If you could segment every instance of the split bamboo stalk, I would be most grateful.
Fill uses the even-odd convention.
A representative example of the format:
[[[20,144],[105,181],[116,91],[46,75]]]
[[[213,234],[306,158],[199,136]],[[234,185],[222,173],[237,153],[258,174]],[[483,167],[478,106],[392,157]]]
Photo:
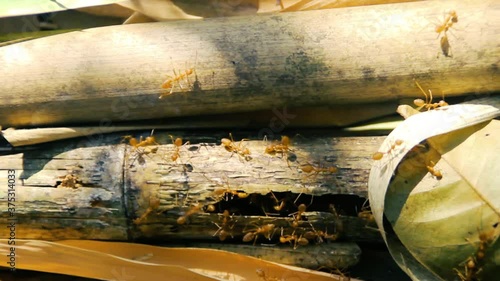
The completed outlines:
[[[380,235],[369,221],[356,216],[367,193],[366,184],[371,154],[382,141],[382,137],[351,137],[347,138],[296,136],[288,153],[273,156],[263,153],[266,147],[277,142],[258,140],[235,142],[236,147],[249,148],[252,158],[248,160],[215,144],[221,135],[189,137],[192,143],[177,148],[165,132],[155,131],[159,145],[135,148],[121,142],[122,138],[119,134],[102,135],[95,139],[72,139],[45,144],[38,149],[0,157],[0,198],[0,222],[7,225],[15,222],[15,239],[35,239],[50,240],[83,239],[138,241],[176,245],[201,241],[213,242],[224,240],[218,247],[225,250],[261,257],[277,262],[314,268],[322,267],[348,267],[358,263],[360,256],[359,247],[354,242],[380,242]],[[287,253],[297,247],[294,241],[281,247],[235,247],[233,243],[253,245],[242,241],[243,236],[266,224],[273,224],[272,241],[258,239],[259,243],[278,245],[280,235],[303,235],[320,230],[340,238],[335,243],[319,244],[320,238],[310,238],[310,244],[294,250],[293,258]],[[309,164],[319,167],[336,167],[336,173],[308,173],[300,169]],[[308,205],[300,220],[292,215],[303,201]],[[318,253],[316,259],[298,261],[312,251]],[[230,190],[248,194],[248,198],[239,199],[236,194],[229,194]],[[9,228],[0,229],[0,237],[9,237]],[[15,198],[15,207],[8,206],[8,198]],[[228,222],[224,222],[223,210],[229,211]],[[230,233],[222,240],[221,227]],[[199,212],[188,215],[195,206],[199,206]],[[273,210],[273,206],[280,206],[282,201],[283,209],[279,211]],[[186,222],[179,224],[179,219],[184,217]],[[331,212],[329,204],[337,207]],[[208,210],[209,205],[214,205],[214,210]],[[292,227],[294,220],[298,226]]]
[[[143,238],[184,239],[217,239],[212,235],[218,230],[214,223],[219,222],[221,213],[228,208],[233,216],[238,217],[234,227],[235,236],[240,235],[254,224],[268,222],[289,230],[292,217],[287,215],[296,211],[298,203],[310,205],[307,215],[309,221],[300,221],[300,227],[309,228],[311,222],[318,230],[341,224],[343,228],[343,236],[350,241],[380,241],[379,233],[365,229],[366,222],[356,217],[367,194],[366,182],[371,161],[370,156],[382,141],[382,137],[364,137],[336,138],[329,136],[315,138],[298,136],[293,139],[288,156],[264,154],[265,147],[273,143],[260,140],[242,142],[242,146],[250,149],[252,159],[248,161],[218,145],[214,137],[190,137],[192,144],[179,147],[178,159],[172,160],[177,150],[165,133],[157,132],[158,142],[163,143],[153,152],[123,144],[119,135],[106,135],[99,138],[99,145],[95,146],[95,140],[87,139],[61,141],[48,144],[38,150],[0,157],[1,197],[7,199],[10,191],[7,180],[10,169],[15,175],[16,216],[20,226],[17,232],[18,238],[51,240],[70,239],[130,240]],[[205,205],[214,204],[217,209],[211,212],[200,212],[188,217],[189,223],[178,225],[177,220],[197,204]],[[336,167],[337,172],[306,172],[301,169],[309,164],[316,167]],[[236,190],[250,194],[246,200],[230,200],[235,196],[221,191]],[[1,221],[7,223],[9,212],[6,200],[0,201]],[[336,205],[339,217],[331,214],[328,204]],[[271,209],[282,202],[285,206],[280,212]],[[1,237],[8,236],[7,229],[0,229]],[[138,220],[151,207],[153,212]],[[271,191],[282,201],[274,200]],[[156,199],[158,203],[157,207],[150,206]]]

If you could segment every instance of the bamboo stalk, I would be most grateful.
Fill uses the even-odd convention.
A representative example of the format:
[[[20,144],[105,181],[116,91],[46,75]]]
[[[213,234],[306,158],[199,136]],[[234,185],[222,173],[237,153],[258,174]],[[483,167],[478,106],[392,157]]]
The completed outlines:
[[[290,146],[289,158],[264,154],[265,147],[272,142],[258,141],[245,141],[242,145],[250,150],[252,159],[248,161],[215,144],[215,136],[189,137],[193,144],[180,147],[177,160],[171,160],[177,149],[165,133],[156,131],[157,141],[162,144],[153,152],[148,153],[142,148],[137,149],[120,143],[120,135],[104,135],[94,139],[76,141],[61,141],[48,144],[38,150],[0,157],[1,197],[8,198],[7,173],[11,170],[15,171],[16,213],[20,226],[17,237],[31,239],[98,239],[125,240],[145,238],[194,239],[218,239],[212,235],[218,230],[214,223],[220,222],[220,214],[227,208],[235,218],[234,235],[238,236],[255,223],[261,224],[267,221],[290,232],[291,213],[295,212],[301,202],[309,206],[308,221],[300,221],[300,227],[307,229],[314,225],[318,230],[343,228],[343,236],[350,241],[381,241],[378,232],[364,231],[366,222],[356,216],[367,193],[366,184],[372,154],[383,138],[362,137],[354,138],[310,137],[302,138],[298,135]],[[216,209],[208,213],[196,212],[189,216],[185,225],[179,225],[176,221],[197,204],[205,205],[214,204]],[[300,169],[309,164],[318,167],[336,167],[337,173],[324,172],[308,173]],[[239,200],[237,196],[216,191],[221,190],[236,190],[249,194],[248,198]],[[3,222],[7,222],[8,208],[6,200],[0,202]],[[329,204],[337,205],[340,217],[332,216]],[[273,210],[273,206],[278,206],[282,203],[281,211]],[[0,235],[8,235],[3,228]],[[151,205],[157,199],[157,206]]]
[[[421,93],[414,87],[413,79],[417,78],[425,88],[430,88],[438,95],[487,94],[500,90],[500,83],[495,74],[498,54],[498,28],[493,24],[499,16],[498,9],[493,9],[494,1],[426,1],[410,3],[244,17],[144,24],[98,28],[34,40],[0,48],[0,113],[0,123],[3,127],[48,126],[72,124],[108,122],[255,111],[286,107],[307,107],[380,102],[406,97],[420,97]],[[451,9],[457,10],[458,20],[448,37],[454,57],[437,56],[441,50],[434,23],[440,20],[443,13]],[[170,91],[160,87],[168,75],[173,76],[192,68],[196,71],[189,76],[190,81],[182,80],[183,90],[176,84],[173,93],[159,100],[159,94]]]

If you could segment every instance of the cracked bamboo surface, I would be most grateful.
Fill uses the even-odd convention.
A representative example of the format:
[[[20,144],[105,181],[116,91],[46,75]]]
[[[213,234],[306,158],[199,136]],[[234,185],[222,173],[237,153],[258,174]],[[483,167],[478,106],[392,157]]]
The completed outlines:
[[[221,138],[227,135],[189,136],[190,143],[179,148],[179,158],[173,162],[171,157],[177,150],[166,133],[159,131],[154,134],[162,145],[138,148],[122,143],[120,134],[102,135],[95,139],[68,140],[49,143],[37,150],[0,157],[1,188],[0,197],[6,199],[9,191],[6,179],[9,170],[14,170],[16,175],[15,195],[16,199],[15,216],[17,227],[16,238],[21,239],[59,240],[64,239],[87,239],[160,242],[185,243],[192,241],[221,241],[220,227],[231,232],[219,246],[224,249],[226,243],[252,245],[252,241],[243,244],[242,237],[264,225],[274,224],[270,242],[259,234],[256,242],[273,245],[276,250],[254,250],[256,256],[275,255],[275,261],[294,264],[294,259],[290,259],[279,249],[296,247],[298,251],[317,251],[322,264],[353,265],[359,260],[359,248],[351,242],[381,242],[379,233],[368,226],[368,222],[356,216],[355,202],[363,202],[367,192],[366,185],[371,160],[370,156],[382,141],[382,137],[338,137],[311,135],[293,137],[287,159],[278,154],[273,156],[264,153],[265,147],[278,142],[255,140],[244,141],[241,145],[250,149],[252,159],[248,161],[219,145]],[[278,246],[280,235],[304,235],[307,231],[324,231],[337,237],[340,242],[317,244],[319,238],[310,239],[309,245],[297,247],[294,243]],[[339,170],[335,173],[307,174],[300,169],[307,163],[320,167],[335,166]],[[1,200],[0,205],[2,223],[8,223],[9,216],[6,200]],[[180,225],[177,220],[198,204],[204,208],[187,217],[186,223]],[[273,201],[271,193],[282,196],[284,206],[281,211],[273,211],[272,206],[281,203]],[[235,196],[216,191],[221,189],[248,193],[248,198],[240,199]],[[308,210],[296,219],[297,204],[306,202]],[[226,207],[230,213],[229,222],[224,226],[222,213]],[[158,205],[147,215],[140,219],[151,206],[152,200],[158,200]],[[210,204],[217,206],[213,211],[203,211]],[[329,202],[337,209],[333,214],[328,208]],[[0,229],[0,235],[8,237],[7,229]],[[151,148],[155,148],[154,153],[143,153]],[[313,269],[318,261],[310,261]],[[294,220],[298,226],[292,227]]]
[[[171,157],[176,149],[165,133],[158,132],[158,140],[161,144],[156,153],[141,155],[131,146],[120,143],[120,135],[99,136],[99,147],[93,139],[82,139],[77,142],[69,140],[50,143],[41,149],[12,155],[1,156],[2,197],[7,198],[7,172],[10,168],[16,171],[17,216],[21,224],[27,223],[18,233],[19,238],[56,239],[110,239],[123,240],[150,237],[182,238],[188,233],[194,238],[206,238],[213,239],[212,235],[217,229],[212,222],[219,219],[217,214],[200,213],[192,217],[194,221],[201,220],[199,225],[193,222],[179,230],[175,220],[194,204],[211,204],[228,200],[213,192],[218,189],[226,188],[270,198],[269,192],[313,195],[317,198],[327,195],[349,195],[366,198],[366,181],[371,161],[370,156],[382,141],[382,137],[352,137],[348,138],[322,137],[295,137],[292,141],[289,162],[279,155],[273,156],[264,154],[264,148],[272,142],[256,141],[245,141],[243,145],[250,149],[253,160],[247,161],[217,145],[219,137],[189,137],[193,144],[180,147],[178,161],[172,161]],[[151,195],[160,200],[160,207],[143,224],[133,225],[132,220],[141,216],[149,206]],[[306,163],[323,166],[336,166],[339,172],[308,175],[300,169]],[[77,179],[77,188],[59,186],[67,175],[74,175]],[[352,224],[353,229],[365,227],[356,223],[359,218],[349,217],[342,218],[347,226]],[[246,219],[242,216],[236,229],[242,229],[255,218],[250,216]],[[2,201],[2,220],[7,220],[6,201]],[[348,233],[355,240],[363,240],[364,233]],[[323,212],[311,213],[311,218],[318,216],[321,225]],[[285,215],[277,225],[285,224],[291,219]],[[251,213],[251,215],[266,220],[264,213]],[[379,239],[376,234],[365,236],[367,240]],[[153,226],[161,232],[150,232]]]

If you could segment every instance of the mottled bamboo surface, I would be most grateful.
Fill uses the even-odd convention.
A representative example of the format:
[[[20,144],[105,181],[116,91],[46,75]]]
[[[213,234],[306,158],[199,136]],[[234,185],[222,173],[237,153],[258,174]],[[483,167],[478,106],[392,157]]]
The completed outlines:
[[[385,115],[387,111],[367,113],[367,107],[360,108],[360,104],[391,102],[407,97],[421,97],[422,93],[414,86],[413,79],[417,79],[426,89],[431,88],[436,96],[483,95],[498,92],[499,12],[496,1],[424,1],[416,2],[266,15],[114,26],[79,31],[20,43],[0,48],[0,126],[26,127],[77,124],[95,125],[110,122],[264,111],[275,109],[320,107],[330,114],[323,122],[327,125],[338,125],[340,116],[352,116],[343,124],[356,122],[376,116]],[[459,19],[448,32],[445,56],[435,28],[450,10],[456,10]],[[172,94],[158,100],[160,95],[171,91],[160,87],[170,76],[178,76],[191,69],[192,73],[174,83]],[[336,115],[340,108],[345,110]]]
[[[247,215],[287,222],[299,203],[310,205],[311,217],[334,216],[328,210],[328,202],[339,205],[338,214],[346,213],[356,217],[356,210],[342,207],[343,197],[347,198],[346,205],[358,206],[367,197],[366,180],[371,163],[371,155],[382,141],[382,137],[336,137],[308,135],[298,135],[292,138],[289,153],[272,155],[264,153],[266,146],[280,144],[277,140],[250,140],[241,142],[241,147],[249,148],[251,160],[230,152],[220,145],[220,138],[212,136],[186,136],[185,140],[190,140],[192,144],[175,147],[166,133],[156,132],[158,142],[163,144],[158,146],[134,148],[121,142],[121,135],[110,135],[49,143],[36,150],[28,150],[23,153],[2,156],[2,195],[7,198],[7,170],[15,170],[16,179],[17,213],[21,220],[31,221],[30,230],[22,231],[18,235],[28,238],[59,239],[89,238],[100,239],[129,239],[154,236],[160,233],[141,232],[141,227],[147,227],[157,219],[159,223],[168,222],[162,235],[184,237],[185,233],[169,229],[186,210],[199,203],[203,205],[218,204],[219,208],[228,206],[237,209],[231,194],[221,195],[220,190],[237,190],[251,194],[241,202],[251,205],[250,197],[257,196],[259,204],[252,210],[243,208]],[[151,197],[159,199],[161,214],[154,212],[145,225],[130,225],[131,221],[143,214],[148,207]],[[216,228],[212,225],[208,233],[196,234],[194,222],[186,231],[195,236],[211,237]],[[305,172],[301,169],[309,165],[321,170],[335,166],[336,172]],[[200,212],[196,217],[205,222],[218,219],[218,215]],[[267,209],[284,201],[285,207],[281,213]],[[78,230],[73,227],[83,221],[91,227]],[[61,233],[47,229],[47,225],[53,225],[61,228]],[[283,200],[274,203],[271,191]],[[254,218],[240,220],[242,228]],[[5,219],[7,207],[5,200],[3,209]],[[177,152],[179,159],[171,160]],[[155,153],[146,151],[154,147]],[[73,228],[63,231],[65,226]],[[224,210],[214,210],[220,214]],[[38,233],[32,230],[39,227]]]
[[[250,158],[227,151],[220,143],[222,137],[231,138],[227,133],[184,135],[183,145],[177,148],[170,137],[182,137],[185,132],[171,132],[155,131],[157,145],[136,148],[123,142],[121,134],[97,135],[82,138],[48,143],[22,153],[0,156],[1,190],[1,222],[7,224],[11,221],[7,198],[15,196],[14,218],[17,225],[16,234],[17,239],[41,239],[45,240],[86,239],[133,241],[153,243],[190,243],[197,241],[219,243],[220,248],[237,252],[239,244],[258,245],[254,250],[239,249],[257,256],[274,255],[276,261],[292,264],[309,251],[316,251],[321,264],[336,262],[349,267],[359,261],[359,248],[351,242],[380,242],[380,235],[371,220],[357,215],[363,210],[367,194],[366,184],[371,162],[371,154],[376,150],[384,137],[337,137],[325,132],[304,132],[291,138],[288,153],[271,155],[264,153],[266,147],[280,145],[280,140],[258,140],[250,134],[234,133],[234,146],[249,149]],[[300,246],[293,240],[280,246],[279,237],[308,237],[308,246]],[[274,225],[267,235],[263,233],[255,235],[246,243],[244,236],[270,224]],[[271,254],[260,248],[261,243],[276,246]],[[297,256],[289,257],[279,248],[297,250]],[[138,139],[149,136],[150,131],[131,134]],[[9,185],[8,174],[15,174],[14,190]],[[302,169],[307,166],[325,170],[308,172]],[[298,208],[301,204],[308,208],[297,217]],[[9,229],[1,229],[0,236],[8,237]],[[326,171],[329,167],[336,167],[334,172]],[[318,262],[309,261],[313,269]]]

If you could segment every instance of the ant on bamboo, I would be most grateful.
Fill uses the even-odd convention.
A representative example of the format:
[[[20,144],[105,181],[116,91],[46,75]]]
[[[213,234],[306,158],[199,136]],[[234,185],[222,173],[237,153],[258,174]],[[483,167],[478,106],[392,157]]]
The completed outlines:
[[[456,11],[453,10],[449,12],[445,19],[443,23],[441,24],[436,25],[435,30],[437,34],[438,32],[438,38],[443,32],[445,36],[446,34],[446,33],[453,25],[453,24],[458,22],[458,17]]]
[[[391,146],[388,150],[388,151],[384,153],[385,152],[377,152],[372,155],[372,159],[374,160],[378,160],[382,159],[385,154],[389,154],[392,151],[398,146],[402,145],[404,141],[399,139],[397,139]]]
[[[444,100],[444,96],[443,94],[442,100],[436,103],[432,103],[433,97],[431,90],[429,88],[429,96],[428,96],[420,85],[415,79],[414,81],[417,86],[425,96],[425,101],[421,99],[415,99],[413,103],[417,106],[417,110],[424,108],[428,109],[426,110],[436,109],[440,107],[448,106],[449,104],[445,101]]]
[[[185,214],[181,216],[177,219],[177,223],[181,225],[185,224],[189,219],[191,216],[202,211],[203,204],[198,203],[194,205],[189,209],[189,210],[185,212]]]
[[[275,225],[273,224],[266,224],[261,226],[257,226],[253,229],[246,231],[242,231],[246,233],[241,241],[245,242],[249,242],[253,240],[253,244],[254,246],[259,236],[260,235],[264,236],[266,239],[271,240],[273,235],[274,235],[275,229]]]
[[[213,182],[222,187],[223,188],[218,188],[213,191],[213,194],[218,198],[224,198],[227,202],[228,200],[228,196],[230,195],[232,196],[231,200],[232,199],[236,196],[240,199],[248,198],[249,194],[243,191],[239,191],[231,188],[229,181],[227,177],[223,180],[224,182],[225,183],[221,184],[209,178],[205,175],[203,176],[209,181]]]
[[[287,136],[282,136],[280,141],[279,143],[275,141],[273,144],[268,145],[265,149],[265,153],[273,156],[277,154],[277,153],[281,154],[281,157],[286,159],[287,164],[290,169],[290,165],[289,160],[289,152],[293,150],[290,147],[291,142],[289,137]],[[267,139],[266,136],[265,139]]]
[[[307,176],[317,175],[320,173],[337,173],[338,170],[337,167],[333,166],[328,167],[314,166],[309,163],[308,164],[301,167],[301,170],[306,173],[310,175]]]
[[[314,197],[315,196],[311,196],[311,200],[309,204],[307,206],[303,203],[297,206],[297,211],[293,213],[289,214],[289,216],[292,216],[292,227],[295,228],[299,227],[300,221],[302,221],[305,213],[308,207],[308,206],[312,205],[312,204]],[[293,203],[296,204],[299,198],[302,193],[300,194],[299,194]]]
[[[283,199],[278,200],[274,193],[270,189],[270,193],[272,197],[275,202],[275,205],[273,207],[274,210],[278,212],[279,212],[285,207],[286,203],[286,198],[281,198]]]
[[[138,218],[134,219],[133,223],[137,225],[142,223],[142,222],[146,220],[148,215],[159,208],[160,204],[160,200],[156,197],[155,196],[151,196],[150,198],[149,205],[145,212]]]
[[[156,141],[155,137],[153,135],[154,131],[153,129],[150,135],[144,139],[141,135],[139,140],[132,136],[131,135],[123,136],[123,140],[126,141],[128,141],[128,144],[132,146],[136,149],[138,149],[140,147],[151,146],[155,145],[159,145]]]
[[[283,226],[281,229],[281,235],[279,239],[280,243],[284,244],[285,243],[289,243],[294,246],[293,247],[294,251],[300,244],[300,246],[304,246],[309,244],[309,241],[301,235],[299,236],[296,235],[294,230],[291,235],[284,235],[283,232]]]
[[[329,208],[335,217],[333,221],[334,229],[334,233],[329,235],[327,227],[326,229],[325,227],[325,231],[320,230],[316,230],[311,222],[309,222],[309,224],[312,230],[305,233],[304,232],[304,237],[309,240],[313,240],[316,239],[317,243],[320,244],[324,242],[324,240],[329,240],[334,241],[338,239],[341,235],[342,229],[343,229],[343,225],[334,205],[330,203]]]
[[[123,136],[123,140],[128,142],[128,144],[132,146],[135,150],[137,154],[136,156],[130,165],[130,167],[132,167],[134,162],[138,159],[140,164],[143,164],[145,161],[143,157],[144,155],[155,154],[158,150],[158,146],[154,147],[150,147],[152,146],[159,145],[156,141],[155,137],[153,136],[154,130],[152,130],[150,136],[146,137],[147,138],[143,139],[142,135],[139,140],[132,136],[131,135]]]
[[[177,74],[175,70],[176,69],[173,69],[174,77],[168,76],[172,78],[170,78],[164,81],[161,86],[162,88],[167,90],[170,89],[170,91],[168,92],[162,93],[159,98],[160,99],[161,99],[166,96],[173,94],[173,93],[175,86],[175,82],[182,92],[184,89],[182,86],[181,82],[185,77],[189,86],[190,82],[188,76],[194,73],[194,68],[190,68],[182,72],[178,75]]]
[[[447,32],[453,25],[453,24],[458,22],[458,17],[456,12],[452,10],[448,14],[444,20],[442,24],[437,24],[435,28],[436,33],[438,33],[438,38],[443,32],[443,34],[440,40],[440,44],[443,55],[447,57],[451,57],[450,52],[451,54],[451,47],[448,39]]]
[[[317,243],[320,244],[324,242],[324,240],[329,240],[334,241],[338,239],[339,237],[338,233],[332,234],[328,234],[328,232],[326,228],[325,231],[320,230],[316,230],[313,225],[310,222],[311,229],[313,230],[305,232],[303,236],[308,240],[312,240],[316,239]]]
[[[299,209],[295,212],[289,215],[293,217],[292,227],[295,228],[296,228],[299,226],[299,222],[302,220],[303,216],[306,211],[307,207],[305,204],[300,204],[297,208]]]
[[[272,155],[276,155],[274,154],[279,153],[284,157],[291,149],[289,148],[290,142],[291,144],[290,139],[288,136],[282,136],[280,142],[278,143],[268,145],[265,149],[265,153]]]
[[[224,241],[228,236],[231,236],[231,238],[234,238],[232,234],[232,229],[234,228],[236,221],[234,221],[233,220],[230,214],[228,210],[224,210],[222,214],[220,219],[221,223],[220,225],[214,222],[214,223],[218,228],[218,229],[214,234],[213,236],[218,236],[220,241]],[[231,226],[229,225],[232,220],[233,222]]]
[[[83,186],[82,183],[82,182],[78,176],[72,173],[66,174],[68,175],[57,177],[62,180],[61,181],[57,181],[61,183],[57,185],[57,188],[63,187],[77,189]]]
[[[368,204],[368,199],[366,199],[357,215],[358,217],[364,220],[368,223],[370,224],[375,222],[375,219],[373,214],[371,210],[369,205],[366,205],[367,202]],[[357,210],[357,205],[356,208]]]
[[[243,157],[246,161],[250,161],[252,158],[250,155],[251,153],[249,149],[245,147],[242,147],[243,142],[249,139],[243,139],[238,143],[240,144],[236,145],[233,138],[232,133],[229,133],[230,139],[224,138],[221,139],[221,144],[228,152],[235,153],[240,157]]]
[[[175,162],[179,157],[180,159],[180,149],[182,146],[190,144],[190,143],[188,140],[187,142],[183,144],[183,142],[182,138],[176,138],[175,141],[172,135],[169,135],[170,139],[171,137],[172,142],[175,147],[175,150],[171,157],[171,160]]]

